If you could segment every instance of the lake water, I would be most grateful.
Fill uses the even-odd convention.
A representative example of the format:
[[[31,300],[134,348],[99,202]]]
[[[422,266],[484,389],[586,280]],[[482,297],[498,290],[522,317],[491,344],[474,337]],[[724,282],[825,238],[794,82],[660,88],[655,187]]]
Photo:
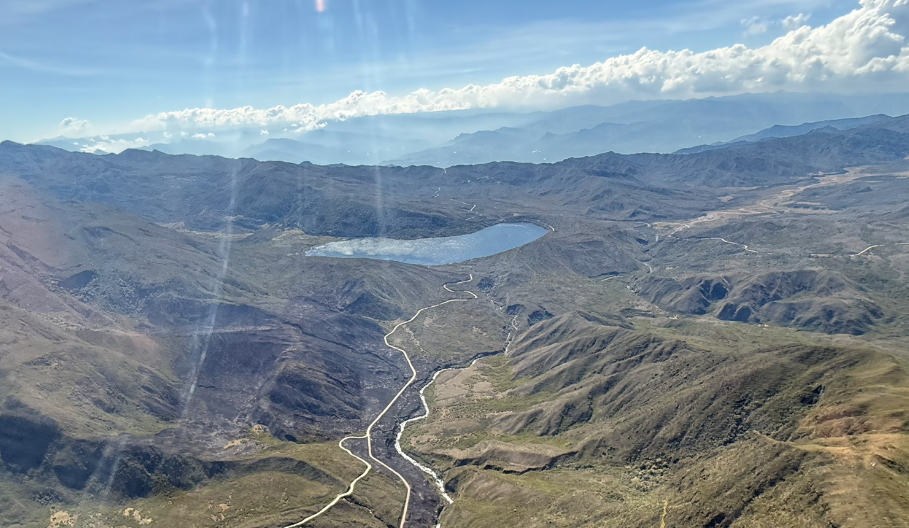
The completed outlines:
[[[533,224],[523,223],[519,224],[498,224],[470,234],[456,236],[407,240],[400,240],[385,238],[367,238],[333,242],[309,250],[305,255],[341,258],[364,258],[396,261],[405,263],[427,265],[439,265],[457,263],[472,259],[490,256],[527,244],[543,236],[548,230]]]

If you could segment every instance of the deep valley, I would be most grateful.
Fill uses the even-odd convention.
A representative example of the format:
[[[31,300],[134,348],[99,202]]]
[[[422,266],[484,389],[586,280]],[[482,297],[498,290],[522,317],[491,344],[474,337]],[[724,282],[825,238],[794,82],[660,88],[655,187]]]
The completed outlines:
[[[312,165],[128,150],[104,157],[37,145],[0,143],[0,526],[96,528],[154,526],[281,528],[298,524],[344,494],[370,461],[373,470],[307,526],[512,526],[819,527],[909,526],[909,135],[908,117],[664,154],[604,154],[544,164],[502,162],[448,167]],[[504,252],[453,264],[430,265],[306,254],[317,246],[371,236],[408,240],[469,234],[502,223],[532,223],[547,231],[544,236]],[[422,415],[421,388],[430,414],[407,425],[399,440],[403,452],[439,475],[451,505],[426,473],[400,455],[395,446],[401,422]]]

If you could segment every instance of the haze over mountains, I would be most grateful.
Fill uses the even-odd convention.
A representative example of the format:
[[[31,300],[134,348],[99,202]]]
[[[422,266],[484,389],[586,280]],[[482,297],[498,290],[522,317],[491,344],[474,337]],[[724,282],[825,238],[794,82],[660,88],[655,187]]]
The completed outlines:
[[[309,162],[319,164],[431,165],[440,167],[496,161],[553,162],[572,157],[582,157],[609,151],[621,153],[670,152],[699,145],[782,135],[783,130],[760,131],[772,127],[791,126],[788,136],[810,131],[809,122],[838,121],[842,127],[873,114],[901,115],[909,113],[909,98],[904,94],[852,95],[777,93],[675,101],[645,101],[624,103],[608,107],[582,106],[542,112],[516,113],[493,111],[468,111],[362,117],[328,124],[323,128],[305,133],[279,129],[241,128],[214,133],[200,129],[141,148],[173,154],[220,155],[230,157],[248,157],[264,161]],[[99,138],[49,140],[42,143],[74,151],[89,149]],[[147,134],[131,134],[108,138],[128,143]]]
[[[461,135],[442,146],[394,159],[391,163],[444,166],[505,160],[531,162],[551,162],[573,157],[587,156],[606,151],[630,154],[644,152],[670,153],[686,147],[730,140],[773,126],[786,125],[800,125],[807,122],[846,118],[860,118],[872,113],[899,115],[909,113],[909,103],[905,95],[844,97],[778,93],[762,95],[748,95],[697,100],[621,104],[611,107],[578,107],[553,112],[527,125]]]

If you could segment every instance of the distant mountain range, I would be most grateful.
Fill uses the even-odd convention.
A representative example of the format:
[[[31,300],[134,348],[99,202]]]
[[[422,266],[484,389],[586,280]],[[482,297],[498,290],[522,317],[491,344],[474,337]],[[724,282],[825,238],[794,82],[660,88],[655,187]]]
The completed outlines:
[[[802,135],[740,142],[672,154],[647,153],[629,154],[607,153],[549,164],[528,165],[502,161],[492,166],[463,166],[444,171],[430,168],[392,166],[376,168],[305,166],[190,156],[172,156],[132,149],[118,155],[102,156],[69,153],[46,146],[23,146],[9,142],[0,143],[0,168],[48,192],[124,207],[163,223],[180,222],[193,229],[221,229],[228,207],[233,207],[234,223],[251,229],[270,224],[303,229],[308,233],[338,236],[365,236],[385,233],[406,236],[416,230],[433,228],[438,235],[465,227],[444,224],[434,217],[428,196],[405,189],[410,174],[419,173],[422,194],[452,183],[492,178],[508,187],[532,188],[534,197],[554,193],[563,197],[558,207],[579,207],[589,211],[602,211],[609,219],[658,218],[664,215],[668,196],[640,194],[652,186],[678,188],[761,187],[783,184],[800,175],[838,172],[847,167],[896,162],[909,156],[909,116],[855,120],[851,124],[867,123],[843,130],[827,125]],[[401,183],[387,188],[381,198],[389,208],[378,218],[373,197],[356,198],[356,192],[341,197],[341,188],[382,180]],[[301,174],[306,176],[306,192],[291,199],[285,191],[301,185]],[[406,209],[391,207],[391,199],[404,200],[407,195],[411,201]],[[190,182],[171,175],[181,173],[207,174]],[[241,192],[246,201],[232,205],[231,192]],[[315,184],[330,174],[336,179],[332,185]],[[498,189],[505,200],[514,191]],[[107,176],[118,173],[117,186]],[[625,194],[615,195],[620,185]],[[157,177],[146,177],[150,169]],[[316,209],[320,214],[303,214]]]
[[[807,122],[823,122],[832,118],[844,119],[839,128],[857,126],[886,116],[861,117],[869,114],[886,113],[897,115],[909,113],[909,96],[901,94],[874,98],[800,94],[749,95],[693,100],[627,104],[608,107],[575,107],[548,113],[539,120],[526,125],[460,135],[444,145],[389,160],[390,164],[447,166],[505,160],[532,162],[551,162],[610,151],[619,153],[672,152],[689,147],[722,142],[751,141],[764,137],[784,137],[806,133],[825,124],[801,125]]]
[[[113,136],[108,140],[155,142],[141,148],[173,154],[217,155],[229,157],[248,157],[263,161],[309,162],[317,164],[424,165],[443,167],[499,161],[550,162],[608,152],[629,153],[649,152],[666,153],[696,146],[799,135],[828,125],[842,130],[891,116],[909,113],[909,94],[851,95],[774,93],[676,101],[637,101],[608,106],[587,105],[532,113],[494,112],[479,110],[373,116],[328,123],[322,129],[306,132],[245,128],[211,134],[204,129],[175,138],[151,138],[137,134]],[[74,151],[93,148],[102,138],[58,138],[40,143]]]
[[[884,123],[894,118],[883,114],[878,114],[865,117],[820,121],[793,126],[775,125],[756,133],[743,136],[727,142],[721,142],[710,145],[701,145],[682,150],[679,152],[691,153],[709,150],[737,143],[762,141],[767,139],[791,137],[802,135],[813,131],[827,129],[828,132],[843,131],[870,124]]]

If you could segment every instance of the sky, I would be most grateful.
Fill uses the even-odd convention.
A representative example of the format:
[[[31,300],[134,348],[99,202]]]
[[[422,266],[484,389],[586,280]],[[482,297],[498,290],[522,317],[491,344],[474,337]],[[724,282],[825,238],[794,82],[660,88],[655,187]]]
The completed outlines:
[[[559,1],[311,0],[5,0],[0,7],[0,139],[29,141],[61,135],[72,137],[103,134],[188,131],[214,135],[220,128],[243,125],[280,126],[292,123],[308,131],[330,120],[380,113],[402,113],[475,108],[540,109],[584,103],[609,104],[634,99],[681,98],[781,90],[819,90],[836,92],[893,91],[909,85],[909,0],[745,0]]]

